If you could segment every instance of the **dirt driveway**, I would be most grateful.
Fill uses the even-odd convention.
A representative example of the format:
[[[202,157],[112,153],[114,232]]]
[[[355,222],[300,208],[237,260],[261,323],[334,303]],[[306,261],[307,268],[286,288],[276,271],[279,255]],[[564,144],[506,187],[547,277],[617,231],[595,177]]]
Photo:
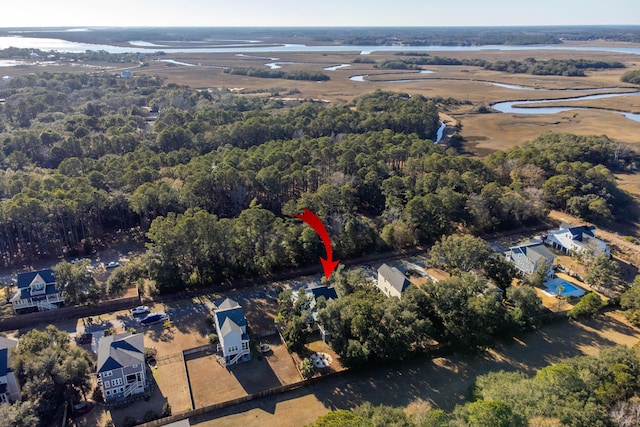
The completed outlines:
[[[567,357],[598,353],[601,348],[619,344],[631,346],[640,340],[640,332],[616,319],[616,314],[608,314],[582,323],[564,322],[549,325],[539,331],[505,343],[498,343],[494,349],[474,357],[455,355],[440,358],[415,360],[400,366],[385,368],[359,373],[352,373],[328,379],[314,386],[236,406],[216,414],[217,419],[204,416],[191,418],[191,425],[202,427],[213,427],[235,425],[246,427],[301,426],[313,421],[331,410],[351,408],[366,401],[376,405],[383,404],[405,407],[418,400],[425,400],[440,408],[451,410],[456,404],[463,403],[466,394],[478,375],[503,369],[508,371],[519,370],[531,375],[543,367]]]

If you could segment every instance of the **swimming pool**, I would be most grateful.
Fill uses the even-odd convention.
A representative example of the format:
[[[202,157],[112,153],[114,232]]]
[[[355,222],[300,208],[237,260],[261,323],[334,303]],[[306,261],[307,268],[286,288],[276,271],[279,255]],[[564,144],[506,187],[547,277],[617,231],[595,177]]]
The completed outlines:
[[[587,292],[580,287],[557,277],[545,283],[546,292],[545,290],[544,292],[551,296],[555,296],[559,295],[564,297],[569,296],[579,297],[585,294]]]

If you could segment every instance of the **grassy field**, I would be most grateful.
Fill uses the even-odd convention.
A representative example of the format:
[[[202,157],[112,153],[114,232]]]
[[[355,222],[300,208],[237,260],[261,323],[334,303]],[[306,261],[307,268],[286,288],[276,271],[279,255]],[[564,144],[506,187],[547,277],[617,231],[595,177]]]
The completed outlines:
[[[450,107],[446,113],[462,123],[461,135],[467,139],[469,152],[481,155],[515,146],[548,131],[604,135],[635,146],[640,146],[640,122],[634,122],[613,111],[571,111],[552,115],[478,114],[473,111],[475,107],[505,100],[552,99],[596,93],[585,89],[607,88],[606,92],[627,91],[640,88],[620,82],[621,74],[630,69],[636,69],[640,63],[636,55],[611,52],[556,50],[537,50],[533,47],[525,51],[437,52],[430,55],[463,59],[481,59],[493,62],[497,61],[520,60],[531,57],[541,60],[556,59],[584,59],[623,62],[628,68],[597,71],[587,71],[587,77],[541,76],[525,74],[510,74],[469,66],[424,66],[433,74],[421,74],[415,70],[384,70],[374,68],[373,64],[352,63],[355,58],[367,58],[380,62],[387,59],[399,59],[393,52],[376,52],[362,56],[359,51],[345,52],[285,52],[238,55],[234,53],[188,53],[168,54],[157,58],[187,63],[193,66],[178,65],[149,58],[143,67],[125,64],[137,74],[162,75],[170,82],[205,89],[229,89],[252,96],[271,96],[282,99],[313,99],[346,104],[357,97],[378,89],[400,91],[432,97],[439,96],[471,101],[473,106]],[[265,69],[267,63],[277,63],[283,71],[300,70],[321,71],[330,76],[331,80],[320,82],[258,78],[226,74],[221,67],[252,67]],[[29,66],[10,69],[11,74],[18,74],[44,71],[99,72],[106,70],[117,72],[124,67],[111,64],[76,64],[56,67]],[[562,103],[568,105],[640,112],[640,96]],[[494,86],[490,82],[531,87],[539,90],[529,91]],[[332,71],[323,69],[340,64],[352,64]],[[619,47],[638,47],[627,43],[607,43]],[[360,75],[367,75],[364,81],[354,81],[349,78]],[[602,41],[590,43],[602,46]],[[392,82],[388,80],[405,80],[401,82]]]
[[[314,99],[340,103],[350,102],[355,98],[378,89],[400,91],[427,96],[442,96],[471,101],[475,106],[452,107],[445,112],[461,122],[462,128],[461,134],[467,139],[469,152],[481,155],[515,146],[548,131],[604,135],[635,146],[640,145],[640,122],[634,122],[613,111],[571,111],[552,115],[478,114],[473,112],[476,105],[488,105],[497,101],[529,99],[551,99],[595,93],[584,89],[607,88],[606,92],[629,91],[638,87],[620,82],[621,75],[628,69],[638,68],[637,56],[618,53],[534,50],[515,52],[497,51],[475,52],[437,52],[439,56],[466,59],[478,58],[490,61],[507,60],[534,57],[539,60],[568,58],[619,61],[629,68],[588,72],[586,77],[537,76],[525,74],[509,74],[467,66],[424,66],[435,73],[421,74],[414,70],[383,70],[374,68],[372,64],[356,64],[333,71],[323,71],[328,66],[350,63],[361,55],[357,52],[331,53],[276,53],[277,59],[254,56],[238,56],[234,54],[171,54],[171,59],[197,65],[192,67],[169,65],[163,62],[154,62],[136,72],[162,75],[172,82],[203,88],[231,88],[242,93],[253,93],[257,96],[271,96],[265,89],[277,92],[280,98]],[[226,74],[221,70],[209,66],[251,67],[264,68],[270,62],[278,62],[284,71],[299,69],[322,71],[329,75],[332,80],[324,82],[295,81],[246,77]],[[567,101],[564,105],[640,112],[640,96],[586,101]],[[375,52],[366,56],[379,62],[398,57],[388,52]],[[491,82],[524,86],[539,89],[526,91],[494,86]],[[366,75],[365,81],[360,82],[349,79],[359,75]],[[388,80],[406,80],[401,82],[392,82]],[[299,92],[290,95],[286,91]]]
[[[414,361],[402,365],[332,378],[319,383],[312,388],[303,388],[292,392],[238,405],[215,414],[217,418],[203,416],[191,419],[191,424],[200,427],[213,427],[233,425],[241,425],[245,427],[301,426],[313,421],[331,410],[351,408],[368,400],[375,405],[382,404],[405,407],[409,407],[417,402],[425,401],[436,407],[450,410],[457,404],[463,403],[468,392],[476,377],[491,371],[506,370],[518,370],[531,375],[544,366],[572,356],[595,354],[603,347],[619,344],[631,346],[640,340],[640,332],[623,322],[618,314],[610,313],[598,318],[581,323],[573,322],[562,322],[547,326],[538,332],[496,345],[494,349],[474,357],[461,355]]]

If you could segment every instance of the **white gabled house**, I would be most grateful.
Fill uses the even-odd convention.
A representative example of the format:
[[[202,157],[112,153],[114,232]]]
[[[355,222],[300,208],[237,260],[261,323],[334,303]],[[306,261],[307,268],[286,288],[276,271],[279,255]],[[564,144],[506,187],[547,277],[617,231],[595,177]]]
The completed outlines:
[[[144,349],[144,338],[143,334],[124,333],[120,334],[102,337],[99,342],[98,347],[97,367],[98,381],[103,393],[106,402],[112,402],[124,399],[136,394],[143,393],[146,388],[146,371]]]
[[[409,279],[395,267],[390,267],[386,263],[377,269],[378,274],[376,285],[383,294],[388,297],[392,296],[400,298],[402,294],[410,284]]]
[[[309,302],[309,308],[308,308],[311,324],[312,322],[312,328],[317,328],[321,335],[322,340],[327,343],[330,341],[331,337],[330,333],[325,328],[321,322],[320,324],[317,306],[318,300],[321,296],[327,302],[338,298],[338,296],[335,289],[326,285],[309,285],[306,287],[292,293],[292,301],[297,301],[301,292],[304,292]]]
[[[21,399],[20,389],[12,369],[10,368],[9,357],[9,349],[16,346],[17,342],[0,336],[0,404],[15,402]]]
[[[528,241],[515,246],[511,246],[506,253],[506,260],[512,263],[518,271],[525,275],[532,275],[544,261],[547,261],[550,267],[547,273],[547,277],[553,276],[553,264],[556,256],[547,248],[541,240],[532,239]]]
[[[230,366],[239,362],[250,361],[251,355],[249,337],[246,331],[247,326],[247,322],[241,306],[234,300],[227,298],[214,310],[214,319],[216,330],[219,340],[217,350],[221,352],[226,366]]]
[[[49,269],[17,274],[17,290],[10,301],[16,314],[20,314],[30,312],[56,309],[64,303],[64,299],[56,288],[56,281],[53,270]]]
[[[596,226],[572,226],[569,224],[561,224],[557,230],[549,230],[546,235],[542,236],[544,243],[566,254],[573,252],[580,253],[585,253],[593,255],[598,255],[602,253],[606,254],[610,254],[610,250],[607,246],[605,242],[595,237]]]

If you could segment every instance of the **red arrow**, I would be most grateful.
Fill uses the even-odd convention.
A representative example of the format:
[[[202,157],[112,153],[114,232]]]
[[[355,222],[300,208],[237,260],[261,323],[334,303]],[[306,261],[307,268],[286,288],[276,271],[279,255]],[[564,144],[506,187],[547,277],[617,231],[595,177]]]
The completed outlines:
[[[326,281],[328,279],[339,263],[339,260],[332,261],[332,248],[330,238],[325,226],[319,217],[315,213],[305,208],[302,215],[296,214],[292,214],[292,216],[297,217],[311,226],[321,238],[326,250],[326,259],[320,257],[320,258],[325,274]]]

